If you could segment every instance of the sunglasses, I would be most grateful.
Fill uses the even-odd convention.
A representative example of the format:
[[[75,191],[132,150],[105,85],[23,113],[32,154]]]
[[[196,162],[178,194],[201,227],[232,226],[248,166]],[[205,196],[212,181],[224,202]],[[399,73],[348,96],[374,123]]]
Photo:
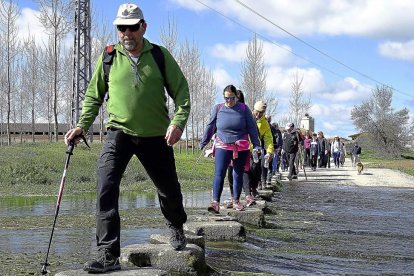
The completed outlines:
[[[141,26],[141,22],[138,23],[134,25],[117,25],[117,27],[118,31],[122,32],[126,32],[127,28],[128,29],[132,32],[135,32],[139,30]]]
[[[236,97],[234,96],[230,97],[224,97],[224,99],[226,102],[229,101],[234,101]]]

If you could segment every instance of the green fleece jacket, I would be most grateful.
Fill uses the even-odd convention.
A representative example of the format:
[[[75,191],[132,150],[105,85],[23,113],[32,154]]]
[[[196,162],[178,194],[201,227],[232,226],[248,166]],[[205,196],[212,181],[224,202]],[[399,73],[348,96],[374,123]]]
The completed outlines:
[[[175,113],[171,121],[168,115],[163,77],[150,51],[153,46],[144,38],[144,47],[136,65],[119,43],[115,45],[116,52],[109,76],[108,88],[109,98],[107,104],[107,109],[109,116],[106,126],[123,130],[126,134],[142,137],[164,136],[170,123],[176,125],[183,130],[188,119],[190,111],[190,98],[188,84],[186,79],[177,63],[167,49],[160,46],[165,58],[166,74],[166,82],[169,88],[171,96],[175,104]],[[88,130],[95,119],[104,100],[106,93],[102,58],[102,54],[99,59],[86,92],[81,115],[77,126]]]

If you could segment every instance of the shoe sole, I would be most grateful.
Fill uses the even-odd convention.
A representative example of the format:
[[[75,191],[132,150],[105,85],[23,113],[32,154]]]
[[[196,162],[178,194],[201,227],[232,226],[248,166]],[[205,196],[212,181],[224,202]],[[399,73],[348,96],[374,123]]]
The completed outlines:
[[[212,207],[208,207],[208,212],[212,213],[213,214],[219,214],[219,211],[217,211],[213,208]]]
[[[247,203],[246,206],[249,207],[257,204],[256,203],[254,200],[253,202]]]
[[[181,251],[185,249],[187,244],[187,240],[186,240],[183,245],[182,245],[178,247],[173,247],[172,245],[172,248],[176,251]]]
[[[87,273],[96,274],[101,273],[105,273],[109,271],[121,270],[121,265],[116,265],[101,269],[96,269],[88,267],[84,267],[84,269],[82,270],[89,272]]]

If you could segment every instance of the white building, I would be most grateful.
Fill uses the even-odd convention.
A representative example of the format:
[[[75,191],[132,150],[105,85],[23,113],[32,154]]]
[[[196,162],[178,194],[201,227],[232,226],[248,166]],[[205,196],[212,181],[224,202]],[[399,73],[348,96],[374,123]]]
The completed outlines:
[[[314,118],[313,118],[306,113],[304,117],[301,120],[300,124],[300,128],[303,129],[307,130],[313,133],[314,131]]]

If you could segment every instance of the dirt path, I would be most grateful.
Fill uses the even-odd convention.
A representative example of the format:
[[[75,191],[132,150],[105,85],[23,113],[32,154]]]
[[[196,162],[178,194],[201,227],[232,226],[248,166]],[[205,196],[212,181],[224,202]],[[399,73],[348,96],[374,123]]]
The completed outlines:
[[[385,169],[369,168],[369,164],[365,164],[363,172],[359,175],[357,173],[356,168],[351,167],[349,159],[343,167],[337,168],[331,167],[331,169],[319,169],[314,173],[309,170],[309,167],[306,171],[310,181],[315,181],[318,177],[323,176],[331,177],[332,181],[338,184],[352,185],[368,187],[383,187],[406,188],[414,188],[414,177],[395,170]],[[303,176],[303,171],[301,171],[301,175]],[[303,182],[303,179],[299,180]]]

